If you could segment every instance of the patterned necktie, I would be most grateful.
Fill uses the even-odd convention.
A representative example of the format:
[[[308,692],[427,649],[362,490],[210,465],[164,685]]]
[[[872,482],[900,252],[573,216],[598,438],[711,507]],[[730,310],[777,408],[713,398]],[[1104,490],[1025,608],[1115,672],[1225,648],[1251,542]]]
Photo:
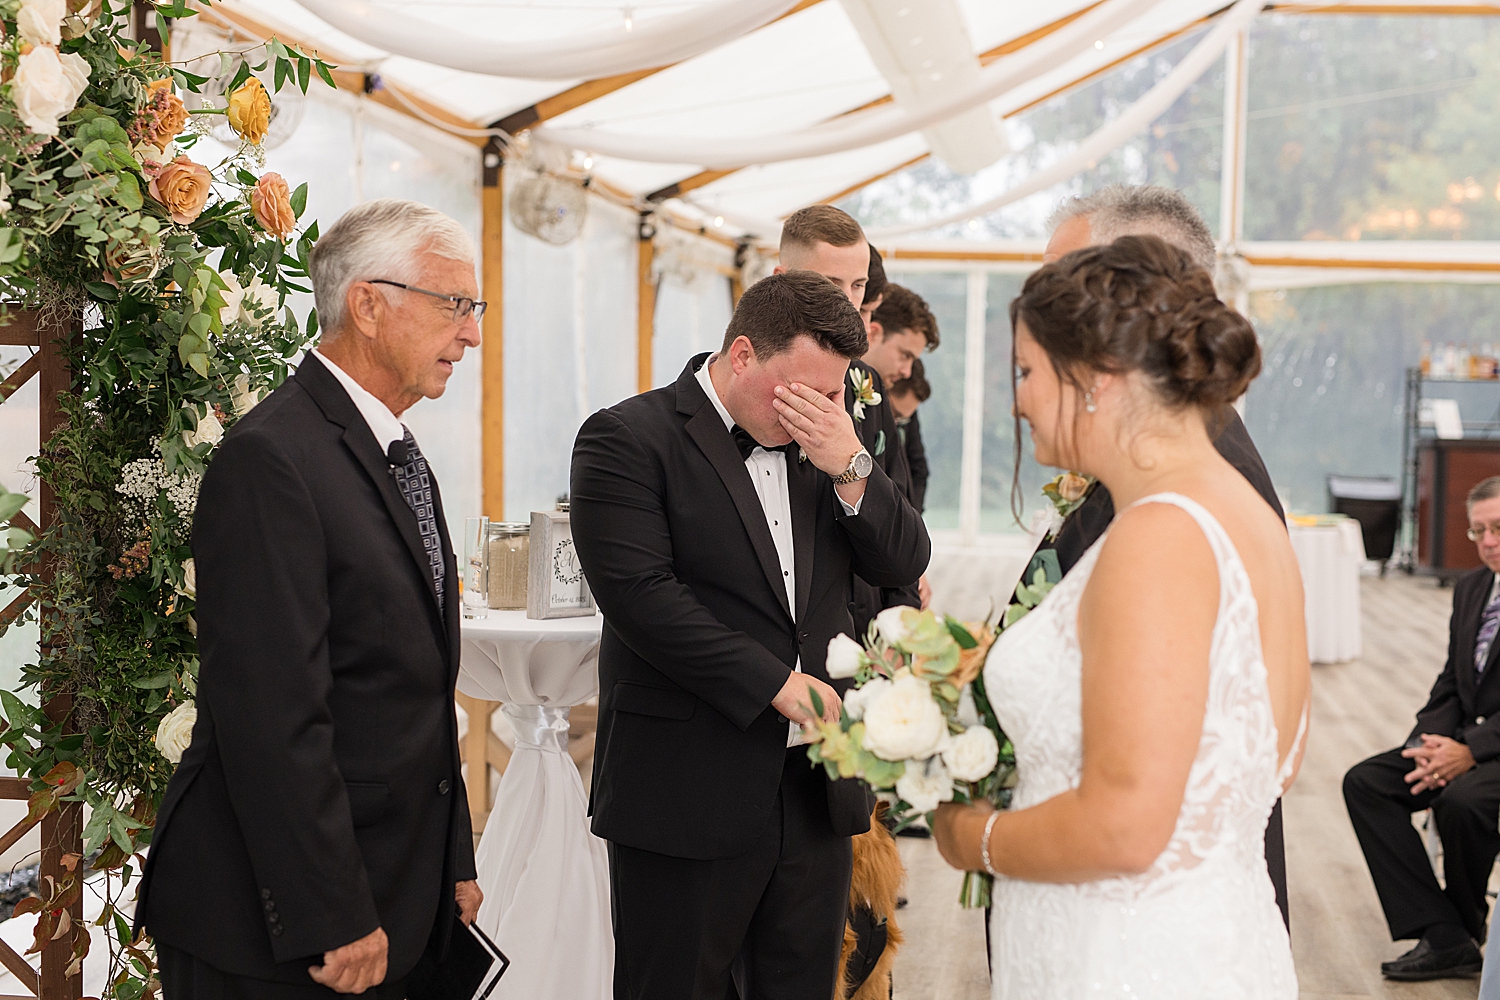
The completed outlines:
[[[416,517],[423,547],[427,555],[440,607],[443,607],[445,568],[435,509],[431,476],[428,465],[411,432],[403,426],[404,435],[401,442],[392,442],[387,456],[402,496]]]
[[[1500,629],[1500,595],[1498,595],[1485,607],[1476,640],[1475,655],[1475,672],[1483,674],[1490,649]]]

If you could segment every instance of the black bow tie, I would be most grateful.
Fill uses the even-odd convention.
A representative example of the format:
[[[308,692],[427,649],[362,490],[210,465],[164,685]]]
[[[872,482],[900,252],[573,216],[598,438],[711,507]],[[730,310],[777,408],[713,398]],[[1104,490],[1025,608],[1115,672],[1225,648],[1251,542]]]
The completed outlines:
[[[731,428],[731,433],[743,460],[748,460],[753,451],[758,447],[770,452],[781,452],[785,454],[788,446],[766,447],[754,439],[749,432],[736,424]]]

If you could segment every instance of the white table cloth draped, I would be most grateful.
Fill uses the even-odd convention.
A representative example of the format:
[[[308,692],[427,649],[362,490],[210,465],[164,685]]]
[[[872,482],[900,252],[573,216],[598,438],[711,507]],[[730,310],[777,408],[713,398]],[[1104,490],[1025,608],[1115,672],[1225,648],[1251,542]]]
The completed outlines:
[[[1366,558],[1360,525],[1352,519],[1319,526],[1289,525],[1291,541],[1301,570],[1305,596],[1305,608],[1310,660],[1315,663],[1339,663],[1358,658],[1362,650],[1360,595],[1360,576]]]
[[[576,767],[568,754],[569,708],[598,694],[597,660],[603,617],[545,620],[528,620],[523,611],[491,611],[486,619],[464,620],[459,690],[470,697],[504,703],[501,709],[515,732],[515,751],[499,782],[495,801],[477,851],[478,882],[485,896],[477,920],[512,963],[492,996],[499,1000],[607,1000],[612,995],[613,951],[606,844],[589,831],[584,790]]]

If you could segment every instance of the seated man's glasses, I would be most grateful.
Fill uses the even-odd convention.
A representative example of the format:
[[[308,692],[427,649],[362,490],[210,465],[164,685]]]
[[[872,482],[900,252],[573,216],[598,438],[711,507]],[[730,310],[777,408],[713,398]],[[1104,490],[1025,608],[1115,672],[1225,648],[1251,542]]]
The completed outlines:
[[[1485,525],[1473,525],[1467,530],[1466,535],[1471,541],[1478,542],[1483,538],[1486,532],[1500,539],[1500,523]]]
[[[472,313],[476,321],[480,321],[487,307],[487,302],[474,300],[467,297],[454,296],[401,283],[384,279],[371,279],[370,283],[387,285],[445,300],[453,303],[452,320],[459,323]]]

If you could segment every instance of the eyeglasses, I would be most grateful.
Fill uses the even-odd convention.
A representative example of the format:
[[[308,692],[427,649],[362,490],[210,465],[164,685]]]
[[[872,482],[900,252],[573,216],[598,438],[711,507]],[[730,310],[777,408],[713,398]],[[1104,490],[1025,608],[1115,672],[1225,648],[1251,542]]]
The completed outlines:
[[[460,322],[472,314],[476,322],[481,320],[487,307],[487,302],[474,300],[467,297],[454,296],[401,283],[384,279],[371,279],[369,283],[383,284],[426,295],[453,303],[453,311],[452,318],[454,322]]]
[[[1486,525],[1479,525],[1471,527],[1466,531],[1466,535],[1471,541],[1478,542],[1483,538],[1486,532],[1500,539],[1500,523]]]

